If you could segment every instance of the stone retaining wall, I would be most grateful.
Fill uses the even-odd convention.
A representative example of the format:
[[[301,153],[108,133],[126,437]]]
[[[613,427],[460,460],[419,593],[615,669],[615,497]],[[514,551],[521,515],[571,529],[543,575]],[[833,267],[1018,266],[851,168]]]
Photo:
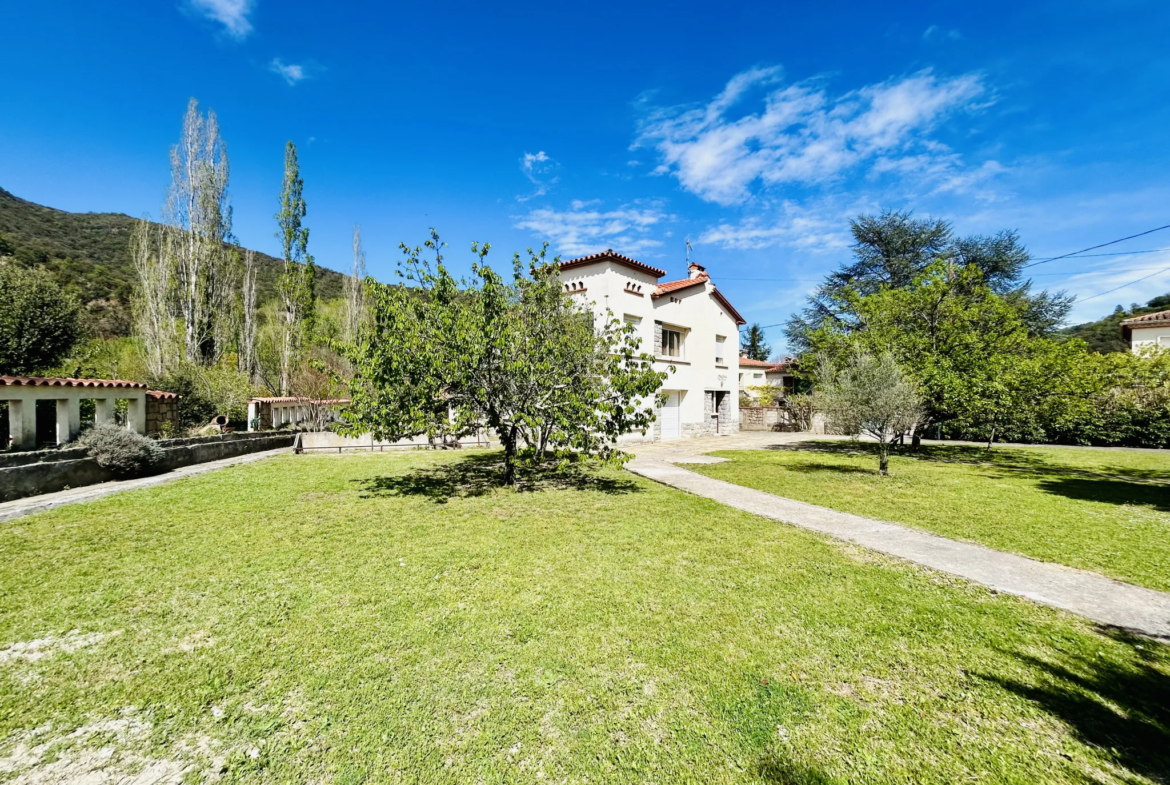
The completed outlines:
[[[6,501],[119,479],[110,471],[99,466],[93,458],[84,457],[84,451],[71,449],[56,451],[41,451],[48,455],[57,454],[58,460],[43,460],[0,468],[0,501]],[[239,456],[274,449],[291,448],[295,435],[291,433],[270,433],[250,435],[244,434],[206,437],[194,439],[179,439],[160,442],[164,450],[164,458],[157,471],[165,472],[184,466]],[[37,453],[23,453],[21,457]]]

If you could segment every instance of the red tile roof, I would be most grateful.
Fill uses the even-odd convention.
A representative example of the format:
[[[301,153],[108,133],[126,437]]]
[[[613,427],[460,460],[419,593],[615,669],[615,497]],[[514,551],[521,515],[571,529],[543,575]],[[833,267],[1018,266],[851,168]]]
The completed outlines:
[[[158,400],[173,400],[181,397],[179,394],[171,392],[152,390],[147,390],[146,396]]]
[[[693,278],[682,279],[659,284],[651,296],[655,298],[661,297],[665,294],[687,288],[695,285],[704,284],[709,281],[709,277],[705,273]]]
[[[1166,310],[1129,318],[1122,321],[1120,325],[1127,326],[1153,326],[1151,325],[1170,322],[1170,310]]]
[[[322,399],[311,399],[307,397],[289,396],[275,396],[271,397],[256,397],[249,400],[248,403],[308,403],[321,405],[344,404],[348,404],[352,401],[348,398]]]
[[[0,386],[70,387],[107,388],[132,389],[147,389],[148,385],[138,382],[114,379],[96,379],[18,376],[0,376]]]
[[[769,372],[789,372],[795,364],[792,360],[775,363],[768,361],[763,361],[740,357],[739,362],[740,367],[759,368]]]
[[[622,265],[657,278],[664,276],[666,271],[645,264],[626,256],[617,253],[610,249],[606,251],[561,262],[560,269],[565,270],[597,263],[609,261]]]

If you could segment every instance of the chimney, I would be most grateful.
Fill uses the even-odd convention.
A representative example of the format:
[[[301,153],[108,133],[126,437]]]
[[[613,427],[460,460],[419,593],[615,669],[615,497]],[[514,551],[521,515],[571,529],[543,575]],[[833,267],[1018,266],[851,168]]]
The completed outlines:
[[[694,262],[691,262],[688,267],[688,279],[694,279],[705,273],[705,267],[702,266]]]

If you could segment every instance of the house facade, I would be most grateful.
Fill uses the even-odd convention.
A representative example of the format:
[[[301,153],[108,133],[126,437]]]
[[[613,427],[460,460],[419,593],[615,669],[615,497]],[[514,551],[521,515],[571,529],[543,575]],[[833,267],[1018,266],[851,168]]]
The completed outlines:
[[[661,389],[667,395],[650,432],[631,437],[664,440],[705,435],[737,433],[739,429],[738,393],[739,385],[738,329],[746,321],[717,289],[702,266],[690,263],[687,278],[659,283],[667,272],[609,250],[560,263],[560,278],[565,290],[594,312],[595,318],[608,318],[608,312],[636,328],[642,350],[655,355],[655,368],[669,374]]]
[[[1170,350],[1170,309],[1131,318],[1121,321],[1122,336],[1129,341],[1133,353],[1139,353],[1144,347],[1155,346],[1163,347]]]
[[[739,361],[739,385],[751,399],[758,399],[760,395],[759,387],[770,386],[781,388],[787,393],[793,391],[795,383],[794,364],[790,359],[777,363],[750,359],[741,357]]]

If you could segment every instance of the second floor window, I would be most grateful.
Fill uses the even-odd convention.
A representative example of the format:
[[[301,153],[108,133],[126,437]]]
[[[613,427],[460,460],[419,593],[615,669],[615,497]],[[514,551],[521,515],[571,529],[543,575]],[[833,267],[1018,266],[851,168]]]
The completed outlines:
[[[722,336],[716,336],[716,343],[715,360],[716,364],[721,365],[725,364],[725,353],[724,349],[725,345],[725,338]]]
[[[678,358],[682,358],[682,333],[676,330],[664,328],[662,334],[662,351],[664,356]]]

